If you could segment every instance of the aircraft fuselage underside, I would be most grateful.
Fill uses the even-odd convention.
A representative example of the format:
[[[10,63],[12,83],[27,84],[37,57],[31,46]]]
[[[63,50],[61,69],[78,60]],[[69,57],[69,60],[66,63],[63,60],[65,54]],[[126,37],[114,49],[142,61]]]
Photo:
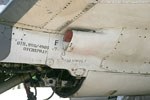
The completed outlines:
[[[63,97],[74,96],[72,97],[93,96],[98,96],[121,95],[138,95],[149,94],[150,92],[149,81],[150,83],[150,67],[149,69],[150,62],[150,58],[149,53],[150,49],[149,45],[150,39],[149,29],[145,28],[109,28],[93,31],[85,31],[71,30],[68,34],[72,36],[69,37],[70,41],[65,41],[66,36],[61,34],[51,33],[39,31],[29,30],[17,27],[12,27],[5,25],[0,24],[0,58],[1,74],[12,73],[18,74],[26,72],[30,72],[31,73],[34,68],[38,71],[39,75],[43,81],[45,86],[55,87],[59,88],[66,88],[61,92],[53,88],[56,93]],[[69,95],[63,94],[65,89],[71,91]],[[45,74],[45,77],[41,76]],[[31,69],[29,70],[25,68]],[[36,72],[32,73],[35,74]],[[57,83],[62,82],[59,84]]]

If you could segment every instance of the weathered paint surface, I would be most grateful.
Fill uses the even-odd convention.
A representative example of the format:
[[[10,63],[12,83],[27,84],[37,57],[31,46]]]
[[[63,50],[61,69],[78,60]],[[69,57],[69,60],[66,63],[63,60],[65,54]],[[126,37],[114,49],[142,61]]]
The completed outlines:
[[[12,32],[11,47],[9,55],[4,57],[0,57],[1,62],[21,63],[34,64],[43,64],[47,65],[52,68],[57,69],[65,69],[69,70],[72,75],[78,77],[87,77],[82,87],[78,93],[73,96],[87,96],[122,95],[136,95],[149,94],[150,92],[149,83],[150,67],[149,69],[150,61],[149,53],[150,49],[149,45],[150,39],[149,40],[150,26],[150,12],[149,14],[150,7],[150,3],[136,4],[105,4],[98,2],[102,0],[84,0],[80,1],[72,0],[65,0],[61,1],[57,0],[32,0],[28,0],[28,2],[24,2],[24,0],[15,0],[10,7],[0,17],[0,23],[9,25],[13,25]],[[73,36],[71,42],[69,43],[63,41],[64,36],[64,32],[66,29],[83,30],[81,31],[73,31]],[[10,47],[10,41],[8,40],[9,42],[7,46]],[[98,3],[90,3],[95,1]],[[23,6],[15,6],[22,4]],[[116,83],[120,82],[120,84]]]
[[[48,44],[49,40],[49,34],[44,34],[39,32],[35,32],[27,30],[26,30],[19,28],[13,27],[12,30],[12,34],[11,32],[12,36],[11,43],[10,53],[8,57],[1,62],[5,62],[18,63],[37,64],[45,64],[46,59],[47,57],[49,46]]]
[[[34,30],[41,31],[51,32],[63,34],[63,31],[69,28],[82,29],[88,29],[95,30],[103,28],[111,28],[132,27],[143,27],[141,28],[150,27],[150,19],[149,21],[150,16],[149,11],[150,7],[149,2],[148,0],[134,0],[138,4],[133,4],[132,1],[128,0],[127,1],[129,2],[125,4],[116,3],[118,4],[112,2],[117,1],[115,2],[124,1],[122,0],[105,0],[109,2],[107,3],[108,2],[102,3],[100,2],[103,0],[49,0],[29,0],[24,2],[24,0],[14,0],[14,2],[10,6],[0,18],[0,23],[11,24],[9,25],[15,24],[16,27],[20,27]],[[140,1],[144,3],[138,3]]]
[[[99,96],[108,96],[113,95],[111,96],[130,95],[149,95],[150,90],[149,86],[150,80],[150,76],[148,75],[142,75],[126,74],[116,73],[98,72],[90,71],[88,74],[87,78],[84,82],[81,88],[74,96],[77,97]]]
[[[17,28],[14,27],[12,32],[11,49],[10,55],[2,61],[5,62],[23,63],[36,64],[45,64],[53,68],[62,69],[66,69],[70,71],[74,76],[86,76],[89,70],[97,71],[112,72],[121,73],[121,72],[125,73],[140,74],[149,74],[150,70],[149,66],[150,58],[148,54],[149,50],[150,49],[148,45],[149,41],[148,37],[149,37],[148,29],[136,29],[138,28],[132,29],[128,28],[114,29],[113,28],[107,29],[102,29],[93,33],[92,31],[87,32],[77,31],[73,31],[73,36],[71,42],[63,42],[64,35],[60,35],[49,33],[45,33],[34,31]]]
[[[1,61],[2,62],[20,63],[33,64],[43,64],[55,69],[65,69],[69,70],[72,75],[78,77],[87,77],[82,87],[77,94],[73,95],[76,97],[85,96],[89,96],[124,95],[140,95],[149,94],[150,90],[149,86],[150,78],[150,73],[149,75],[150,70],[148,61],[150,58],[148,55],[149,47],[148,45],[149,41],[148,37],[150,37],[148,33],[149,29],[126,28],[116,29],[111,28],[107,29],[102,29],[93,33],[93,31],[86,32],[80,31],[73,31],[73,35],[72,39],[69,43],[64,41],[64,35],[61,35],[49,33],[45,33],[23,29],[13,27],[12,31],[11,48],[10,53],[7,58]],[[121,82],[118,84],[116,83]]]

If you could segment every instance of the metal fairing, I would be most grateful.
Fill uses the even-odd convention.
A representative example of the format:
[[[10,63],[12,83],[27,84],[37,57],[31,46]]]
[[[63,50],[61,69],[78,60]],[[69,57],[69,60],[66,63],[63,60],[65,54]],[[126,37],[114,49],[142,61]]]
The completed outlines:
[[[150,79],[149,75],[150,70],[148,64],[142,62],[149,59],[149,57],[147,54],[149,50],[148,43],[149,39],[147,39],[148,35],[148,29],[134,29],[126,28],[116,29],[110,28],[106,29],[102,29],[93,33],[93,31],[86,32],[80,31],[73,31],[73,36],[71,42],[68,43],[63,41],[64,35],[53,34],[51,33],[46,33],[29,30],[13,27],[12,30],[11,48],[10,53],[7,58],[6,58],[0,62],[35,64],[40,64],[47,65],[52,68],[57,69],[67,69],[73,76],[80,77],[86,77],[86,78],[78,92],[71,97],[95,96],[124,95],[144,95],[150,93],[149,85]],[[120,61],[125,61],[124,65],[120,64]],[[104,67],[111,63],[110,67]],[[132,66],[135,62],[136,66]],[[131,63],[129,59],[133,60]],[[140,59],[138,58],[140,53]],[[134,38],[134,41],[131,40]]]
[[[133,74],[117,73],[103,72],[99,72],[89,71],[88,75],[82,86],[77,93],[74,94],[73,97],[89,97],[106,96],[110,96],[131,95],[140,95],[138,96],[145,95],[149,95],[150,90],[149,86],[150,80],[150,76],[148,75],[141,75]]]
[[[64,42],[63,39],[64,35],[60,35],[56,34],[39,32],[14,27],[12,33],[11,47],[11,51],[8,57],[1,62],[23,63],[32,64],[44,64],[57,69],[66,69],[71,72],[73,76],[87,76],[87,73],[89,70],[107,72],[123,73],[144,74],[149,74],[150,70],[148,66],[149,64],[149,58],[148,54],[149,48],[148,43],[149,39],[147,39],[148,35],[148,30],[142,29],[132,29],[128,28],[116,29],[111,28],[109,29],[102,29],[94,33],[91,31],[89,32],[73,31],[73,35],[72,39],[70,43]]]
[[[148,56],[150,50],[149,45],[149,38],[150,34],[149,33],[149,29],[145,28],[140,28],[142,29],[136,28],[124,28],[120,29],[103,29],[98,32],[94,33],[90,32],[86,32],[74,31],[73,37],[72,40],[69,45],[70,45],[67,49],[67,51],[72,53],[75,54],[86,57],[86,58],[90,58],[90,62],[94,57],[93,61],[86,65],[87,66],[86,69],[90,70],[103,71],[121,73],[125,73],[144,74],[149,74],[150,70],[149,65],[150,63],[149,58],[150,60],[149,54]],[[99,61],[99,65],[92,65],[94,62],[94,64],[98,63]]]
[[[1,62],[18,63],[35,64],[45,64],[48,52],[49,46],[48,47],[49,39],[49,34],[41,34],[40,32],[36,32],[32,31],[19,28],[13,27],[12,31],[11,48],[10,53],[8,57]]]

